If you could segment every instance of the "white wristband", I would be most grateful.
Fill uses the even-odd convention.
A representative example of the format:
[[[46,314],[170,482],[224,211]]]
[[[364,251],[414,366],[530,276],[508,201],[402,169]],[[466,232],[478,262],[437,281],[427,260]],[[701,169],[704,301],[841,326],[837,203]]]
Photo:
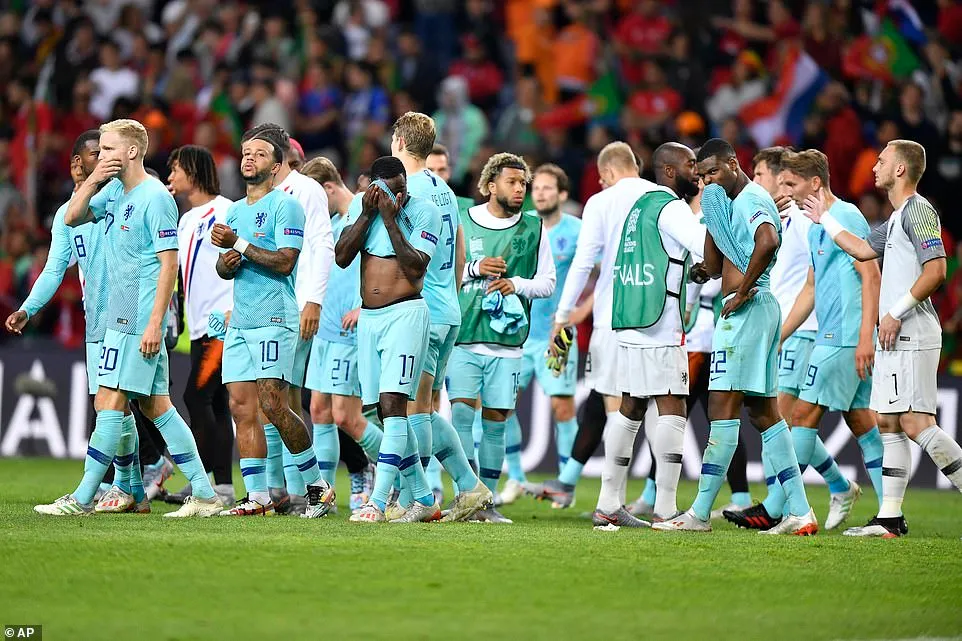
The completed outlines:
[[[559,310],[555,312],[554,320],[555,324],[566,326],[569,320],[569,313]]]
[[[233,249],[237,250],[242,256],[251,243],[239,237],[238,238],[233,245]]]
[[[846,231],[842,224],[840,223],[830,214],[827,212],[821,216],[820,221],[821,224],[825,230],[834,241],[837,235],[844,231]]]
[[[920,302],[910,292],[907,293],[895,303],[888,313],[893,319],[900,320],[910,311],[916,307]]]

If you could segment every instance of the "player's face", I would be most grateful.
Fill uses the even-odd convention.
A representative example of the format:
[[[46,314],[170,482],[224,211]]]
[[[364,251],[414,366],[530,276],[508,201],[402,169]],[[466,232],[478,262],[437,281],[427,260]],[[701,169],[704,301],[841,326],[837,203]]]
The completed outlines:
[[[532,197],[535,208],[539,215],[550,215],[558,211],[562,202],[566,199],[568,193],[559,191],[556,177],[547,173],[539,173],[534,176],[532,183]]]
[[[756,164],[754,171],[753,182],[764,188],[768,193],[774,197],[777,193],[778,187],[778,182],[775,175],[771,171],[766,162],[763,161]]]
[[[426,160],[426,168],[435,173],[447,183],[450,179],[450,168],[447,155],[442,154],[429,154]]]
[[[696,173],[696,165],[694,153],[689,150],[684,161],[678,163],[672,166],[675,174],[673,188],[676,193],[684,199],[690,199],[699,193],[699,182]]]
[[[191,188],[191,183],[186,173],[176,160],[171,166],[170,173],[168,177],[168,184],[176,194],[186,194]]]
[[[733,159],[724,160],[717,157],[711,157],[705,159],[697,164],[697,173],[706,186],[712,184],[717,184],[723,187],[730,198],[737,179],[737,161]]]
[[[385,183],[398,200],[402,202],[406,194],[406,177],[404,173],[389,179],[385,179]]]
[[[781,185],[797,204],[801,206],[805,199],[817,191],[817,185],[815,185],[815,178],[807,179],[791,171],[785,170],[780,173],[780,177]]]
[[[893,147],[887,146],[879,155],[877,162],[873,169],[875,176],[875,186],[886,191],[894,187],[896,175],[896,170],[898,165]]]
[[[98,158],[100,161],[109,160],[119,160],[121,163],[121,169],[117,177],[123,176],[131,160],[131,156],[136,157],[136,147],[131,145],[124,137],[115,132],[106,132],[101,134],[99,145],[99,151]]]
[[[489,188],[495,195],[497,201],[504,211],[512,215],[518,213],[522,207],[526,191],[525,173],[522,169],[510,168],[503,168],[497,178],[489,184]]]
[[[241,173],[245,181],[250,184],[260,184],[269,179],[279,168],[279,164],[275,162],[273,148],[269,142],[259,139],[252,139],[242,145]]]
[[[95,169],[99,161],[99,156],[100,150],[98,141],[94,140],[89,140],[83,147],[79,155],[80,160],[85,176],[89,176]]]
[[[402,149],[401,141],[396,132],[392,134],[391,145],[391,155],[397,157],[398,157]]]

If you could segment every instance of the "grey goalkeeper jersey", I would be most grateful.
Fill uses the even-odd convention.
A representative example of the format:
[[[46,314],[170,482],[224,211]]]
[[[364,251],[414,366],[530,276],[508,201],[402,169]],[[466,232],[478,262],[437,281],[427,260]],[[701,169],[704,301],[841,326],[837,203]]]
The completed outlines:
[[[874,229],[868,240],[870,245],[882,260],[882,273],[879,312],[881,318],[909,291],[921,274],[923,264],[931,260],[945,257],[939,217],[934,207],[922,196],[913,193],[891,216],[885,225]],[[895,348],[899,350],[941,349],[941,326],[931,299],[926,299],[903,317]]]

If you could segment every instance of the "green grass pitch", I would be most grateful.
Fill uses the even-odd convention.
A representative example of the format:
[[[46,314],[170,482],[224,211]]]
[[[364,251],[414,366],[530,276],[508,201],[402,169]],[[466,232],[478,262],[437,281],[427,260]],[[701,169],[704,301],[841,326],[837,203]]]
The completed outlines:
[[[713,534],[674,535],[649,531],[598,532],[580,515],[594,506],[599,484],[596,479],[583,480],[575,509],[563,511],[526,499],[503,509],[515,525],[466,524],[368,525],[347,523],[347,474],[340,479],[341,513],[316,522],[286,517],[171,521],[159,516],[170,507],[156,503],[154,514],[60,518],[40,517],[31,508],[75,488],[82,466],[74,461],[0,459],[0,624],[42,624],[45,640],[74,639],[460,639],[791,639],[885,639],[949,637],[962,634],[962,502],[957,493],[910,489],[905,503],[911,536],[898,540],[853,540],[832,532],[811,538],[769,538],[716,523]],[[861,524],[874,513],[875,497],[869,490],[857,505],[851,523]],[[827,510],[827,491],[819,486],[808,493],[821,519]],[[688,505],[697,487],[685,482],[679,491],[679,505]],[[642,482],[629,483],[629,499],[637,495]],[[183,477],[175,477],[169,484],[178,489]]]

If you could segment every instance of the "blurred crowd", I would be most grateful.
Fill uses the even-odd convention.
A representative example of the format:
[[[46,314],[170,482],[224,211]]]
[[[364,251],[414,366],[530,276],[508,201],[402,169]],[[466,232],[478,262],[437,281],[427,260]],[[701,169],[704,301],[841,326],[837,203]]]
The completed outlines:
[[[757,147],[783,143],[823,149],[830,159],[833,192],[855,201],[873,226],[883,223],[892,209],[873,185],[874,154],[889,140],[902,136],[926,145],[929,167],[920,189],[941,209],[950,254],[962,232],[962,219],[953,215],[953,197],[962,174],[962,3],[951,0],[731,0],[168,0],[0,0],[0,315],[19,305],[45,261],[50,218],[70,192],[69,149],[76,135],[114,117],[135,117],[147,126],[151,141],[146,164],[166,178],[169,151],[188,142],[211,148],[218,162],[223,194],[235,199],[244,192],[238,169],[238,140],[245,127],[265,122],[277,122],[290,130],[309,156],[329,156],[350,180],[388,149],[392,119],[410,109],[432,114],[450,155],[453,187],[460,196],[476,196],[475,178],[485,159],[497,150],[522,153],[531,164],[554,161],[570,175],[572,210],[600,189],[594,156],[610,140],[626,139],[644,162],[659,143],[676,139],[693,146],[716,134],[734,143],[746,170]],[[68,345],[83,340],[79,287],[66,284],[37,326]],[[940,296],[947,335],[962,327],[962,277],[957,272]]]

